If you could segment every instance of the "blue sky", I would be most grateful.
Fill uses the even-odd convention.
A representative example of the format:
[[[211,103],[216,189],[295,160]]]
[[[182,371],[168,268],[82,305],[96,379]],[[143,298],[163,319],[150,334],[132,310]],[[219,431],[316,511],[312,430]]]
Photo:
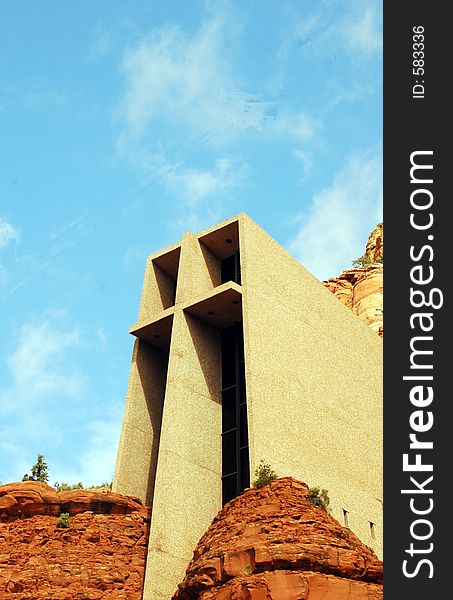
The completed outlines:
[[[0,24],[0,299],[0,482],[19,481],[41,452],[49,464],[50,481],[93,484],[112,479],[133,342],[127,327],[136,320],[146,255],[179,240],[185,230],[197,231],[244,210],[320,279],[337,275],[362,253],[369,233],[381,218],[382,182],[382,8],[380,0],[207,1],[155,0],[76,2],[17,0],[2,4]]]

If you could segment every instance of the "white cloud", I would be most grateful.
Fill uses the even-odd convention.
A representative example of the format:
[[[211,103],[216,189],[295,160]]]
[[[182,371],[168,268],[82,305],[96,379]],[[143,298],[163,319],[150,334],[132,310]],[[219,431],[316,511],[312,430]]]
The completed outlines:
[[[105,411],[105,417],[101,419],[92,419],[83,430],[83,445],[73,457],[70,464],[66,461],[54,460],[52,471],[52,484],[56,481],[60,483],[65,482],[71,484],[81,482],[86,486],[99,484],[112,481],[121,428],[123,401],[114,401],[109,403]]]
[[[36,322],[23,325],[17,333],[17,344],[13,353],[6,361],[11,378],[11,386],[0,391],[2,408],[11,412],[20,413],[45,397],[47,402],[55,397],[69,396],[74,397],[84,389],[84,379],[68,362],[68,352],[80,345],[80,334],[76,328],[66,331],[59,329],[47,319],[41,319]]]
[[[0,249],[7,246],[10,242],[19,242],[20,238],[19,231],[10,223],[4,218],[0,217]]]
[[[182,161],[172,161],[163,154],[152,154],[143,150],[134,152],[133,156],[137,165],[144,170],[153,181],[159,183],[168,194],[177,210],[177,222],[173,220],[171,224],[180,226],[185,230],[205,225],[211,220],[217,219],[221,213],[225,198],[230,198],[233,191],[244,183],[248,173],[248,167],[237,160],[232,160],[227,157],[220,158],[203,167],[196,167],[187,165]],[[123,258],[123,264],[128,265],[139,253],[139,249],[130,248]]]
[[[0,216],[0,253],[8,253],[9,247],[20,242],[20,234],[17,228],[16,228],[8,221],[4,218]],[[11,274],[9,268],[5,267],[0,258],[0,292],[3,292],[4,288],[6,291],[6,284],[9,282]]]
[[[126,125],[118,145],[120,150],[126,151],[144,137],[151,143],[156,141],[155,130],[162,122],[167,126],[166,139],[174,132],[179,143],[185,138],[187,144],[226,144],[250,130],[307,139],[313,137],[315,122],[302,111],[296,114],[288,112],[276,102],[268,98],[262,98],[247,86],[233,66],[235,43],[239,29],[237,16],[218,9],[215,14],[210,14],[195,35],[190,38],[178,25],[167,26],[150,32],[136,47],[130,48],[124,53],[121,70],[125,78],[125,95],[120,111]]]
[[[318,278],[323,279],[336,276],[343,270],[351,266],[351,261],[363,253],[368,235],[381,218],[382,202],[382,167],[380,158],[362,154],[350,155],[345,165],[336,175],[330,185],[315,195],[308,213],[298,215],[298,219],[301,224],[297,234],[289,244],[289,248],[302,264]]]
[[[137,138],[147,133],[154,119],[165,118],[179,125],[184,124],[202,134],[214,133],[219,126],[227,132],[231,129],[256,125],[260,118],[260,112],[249,98],[242,96],[231,74],[231,68],[223,53],[222,47],[226,39],[225,15],[219,12],[204,22],[198,33],[191,39],[179,26],[168,26],[154,31],[140,42],[138,46],[125,52],[122,64],[122,71],[126,78],[127,90],[123,110],[130,132]]]
[[[88,440],[85,450],[80,458],[80,474],[77,480],[81,480],[88,485],[99,484],[107,480],[111,481],[113,478],[113,473],[117,452],[120,434],[123,402],[118,402],[112,406],[111,413],[106,419],[90,422],[88,429]]]
[[[366,6],[363,13],[359,15],[357,19],[343,22],[340,31],[346,46],[349,46],[350,50],[368,55],[382,52],[382,35],[379,21],[376,9],[372,6]]]
[[[19,329],[14,339],[15,346],[10,355],[4,362],[10,377],[10,384],[0,388],[0,412],[2,416],[0,431],[0,446],[2,478],[14,479],[22,476],[31,465],[30,460],[45,448],[65,446],[72,423],[80,409],[79,403],[71,401],[81,398],[86,390],[86,380],[73,361],[73,354],[81,344],[81,337],[77,328],[70,328],[60,323],[64,314],[55,312],[25,324]]]
[[[83,378],[77,373],[72,371],[66,362],[68,350],[80,344],[80,336],[78,330],[62,331],[57,328],[47,320],[25,325],[18,332],[18,345],[14,352],[6,361],[14,384],[9,394],[14,395],[16,406],[39,398],[45,394],[57,394],[73,396],[79,393],[83,387]]]
[[[112,477],[118,443],[123,403],[122,399],[96,398],[78,364],[78,350],[87,350],[85,341],[77,328],[68,326],[65,311],[54,311],[22,326],[18,332],[16,346],[5,362],[10,378],[10,385],[0,390],[0,433],[0,477],[4,482],[16,480],[29,470],[39,452],[48,460],[51,485],[57,480],[72,483],[82,481],[86,484],[98,484]],[[97,329],[95,349],[108,344],[104,331]]]
[[[344,50],[348,52],[354,60],[365,58],[382,53],[382,23],[380,3],[361,0],[354,0],[347,3],[343,3],[330,15],[326,5],[320,5],[316,14],[308,16],[296,24],[294,32],[294,39],[301,51],[317,57],[334,57]],[[286,40],[280,49],[283,57],[288,54],[290,46]]]
[[[179,26],[169,25],[154,30],[124,52],[121,68],[125,84],[123,100],[119,108],[123,129],[117,141],[118,154],[129,159],[147,174],[152,183],[158,182],[168,194],[177,210],[177,221],[185,228],[194,228],[206,223],[206,218],[216,219],[221,212],[225,196],[245,184],[251,171],[241,152],[240,144],[254,139],[257,135],[265,142],[283,139],[298,144],[313,140],[319,128],[319,122],[304,110],[291,110],[281,102],[267,97],[262,98],[240,75],[239,47],[240,19],[230,6],[217,4],[214,12],[208,12],[199,29],[190,35]],[[206,145],[210,154],[202,154]]]
[[[168,162],[163,156],[154,156],[154,168],[157,175],[168,190],[177,197],[184,199],[189,206],[193,207],[214,194],[218,195],[222,192],[239,184],[241,180],[243,172],[243,168],[234,168],[230,160],[226,158],[218,159],[212,168],[201,168],[187,167],[181,164]]]

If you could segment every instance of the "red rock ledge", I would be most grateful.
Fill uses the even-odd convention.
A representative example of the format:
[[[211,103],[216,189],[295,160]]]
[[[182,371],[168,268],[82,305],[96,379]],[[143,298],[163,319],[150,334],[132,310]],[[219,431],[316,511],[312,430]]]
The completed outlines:
[[[0,486],[0,521],[12,521],[18,518],[30,517],[36,515],[59,516],[61,512],[68,513],[72,516],[88,511],[98,514],[112,514],[123,515],[138,511],[143,516],[148,517],[148,509],[136,498],[114,493],[94,490],[75,490],[58,492],[53,488],[43,483],[27,481]]]
[[[247,490],[229,503],[218,513],[209,529],[198,544],[183,580],[174,596],[173,600],[284,600],[382,600],[382,563],[370,548],[364,545],[350,530],[343,527],[332,517],[309,501],[307,496],[308,486],[288,477],[279,479],[264,488]]]
[[[142,596],[148,539],[149,521],[148,509],[136,499],[109,492],[77,490],[58,493],[47,485],[34,482],[25,482],[0,486],[0,599],[8,600],[141,600]],[[57,518],[61,511],[71,514],[69,529],[57,529]]]

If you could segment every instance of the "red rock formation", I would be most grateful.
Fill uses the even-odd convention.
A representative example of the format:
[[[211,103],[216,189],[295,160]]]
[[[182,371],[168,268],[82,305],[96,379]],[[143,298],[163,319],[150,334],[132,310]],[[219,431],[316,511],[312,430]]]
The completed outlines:
[[[112,493],[82,490],[58,493],[48,486],[33,481],[0,486],[0,598],[7,600],[99,600],[141,600],[147,548],[149,519],[148,510],[138,500]],[[65,511],[71,515],[69,529],[57,529],[57,515]]]
[[[379,223],[376,227],[371,233],[368,239],[364,256],[365,262],[372,263],[383,263],[383,223]]]
[[[92,490],[77,490],[58,492],[53,488],[43,483],[27,481],[0,486],[0,521],[6,520],[10,521],[20,517],[29,517],[35,515],[50,515],[58,517],[61,512],[66,512],[72,516],[87,511],[104,514],[128,514],[138,510],[143,516],[147,516],[147,508],[142,505],[141,501],[137,498],[123,496],[115,493]]]
[[[377,600],[382,598],[382,564],[371,549],[367,547],[348,529],[342,526],[322,509],[312,504],[307,497],[308,487],[287,476],[263,488],[246,490],[244,494],[232,500],[218,513],[211,526],[198,544],[183,580],[172,600],[234,600]]]
[[[381,222],[371,233],[368,240],[365,252],[362,258],[365,266],[346,270],[339,277],[331,278],[323,283],[338,299],[369,325],[371,329],[381,336],[383,335],[383,268],[382,264],[383,256],[383,226]]]

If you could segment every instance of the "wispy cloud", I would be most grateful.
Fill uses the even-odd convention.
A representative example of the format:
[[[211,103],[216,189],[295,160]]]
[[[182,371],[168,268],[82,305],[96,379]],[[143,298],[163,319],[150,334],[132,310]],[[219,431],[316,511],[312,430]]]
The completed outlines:
[[[122,109],[128,128],[128,133],[137,138],[153,132],[153,124],[162,118],[178,127],[184,126],[193,134],[218,139],[248,127],[259,127],[264,117],[266,105],[241,90],[224,51],[224,44],[237,33],[237,27],[225,27],[227,16],[222,10],[206,19],[195,36],[189,37],[179,26],[171,25],[155,30],[145,37],[137,46],[126,51],[121,66],[126,82],[126,94]]]
[[[19,242],[20,238],[19,231],[8,221],[4,218],[0,216],[0,249],[4,247],[13,242]]]
[[[184,200],[189,207],[194,207],[204,200],[215,194],[217,196],[223,192],[238,185],[244,176],[245,167],[234,163],[229,159],[224,157],[216,160],[210,168],[199,168],[188,166],[181,162],[173,162],[169,160],[162,154],[157,154],[142,160],[148,172],[153,174],[154,178],[164,185],[170,194]]]
[[[127,91],[120,111],[127,125],[119,144],[120,149],[148,135],[152,144],[154,128],[164,121],[169,129],[177,132],[180,140],[181,128],[191,137],[191,143],[212,144],[227,143],[248,130],[265,131],[269,133],[290,135],[305,139],[312,137],[316,122],[303,112],[293,114],[286,111],[271,99],[261,98],[251,90],[247,90],[233,66],[226,50],[232,29],[236,29],[223,13],[219,12],[205,21],[196,35],[191,38],[177,26],[168,26],[154,31],[143,39],[135,48],[128,49],[125,53],[121,67]]]
[[[331,58],[342,52],[346,52],[355,60],[362,60],[381,53],[382,47],[382,18],[379,9],[380,3],[361,0],[354,0],[342,4],[340,12],[329,13],[328,6],[321,3],[316,13],[298,21],[294,29],[294,40],[301,53],[308,53],[310,57],[325,58]],[[281,53],[283,57],[289,52],[290,44],[286,39],[282,46]]]
[[[80,344],[80,334],[77,328],[66,328],[59,323],[61,315],[55,313],[28,322],[18,329],[14,348],[5,361],[6,370],[10,377],[10,384],[0,387],[0,413],[5,417],[0,428],[0,446],[3,477],[14,478],[23,475],[25,464],[30,458],[27,451],[30,446],[37,448],[32,456],[51,443],[57,446],[64,441],[65,424],[70,423],[70,406],[64,400],[77,398],[85,388],[85,378],[71,361],[71,354]]]
[[[20,242],[20,235],[19,230],[15,227],[4,217],[0,217],[0,286],[0,290],[3,294],[3,290],[10,278],[10,273],[8,261],[6,259],[7,268],[4,264],[1,254],[3,254],[5,259],[5,253],[8,254],[8,248]]]
[[[205,17],[198,30],[190,35],[178,25],[167,25],[154,30],[124,52],[120,68],[124,79],[123,100],[119,108],[122,130],[117,141],[118,155],[128,158],[150,176],[150,181],[159,183],[173,200],[184,227],[196,227],[208,213],[214,219],[213,204],[220,210],[223,200],[235,190],[246,185],[252,170],[249,165],[250,156],[242,152],[243,143],[259,138],[264,143],[284,140],[293,145],[313,141],[320,127],[320,122],[301,107],[294,111],[282,101],[259,93],[241,74],[240,50],[241,18],[228,3],[215,5],[215,12],[207,2]]]
[[[113,471],[115,463],[120,434],[123,403],[122,401],[112,403],[106,413],[104,418],[95,420],[89,423],[87,427],[87,443],[79,459],[79,469],[78,471],[79,479],[88,485],[99,484],[107,480],[111,481],[113,477]],[[67,479],[71,480],[70,475]]]
[[[40,401],[44,396],[49,399],[53,396],[74,396],[80,393],[84,386],[83,376],[68,365],[68,351],[80,344],[80,332],[75,328],[67,330],[59,328],[47,318],[22,325],[17,334],[17,345],[14,351],[6,361],[12,382],[9,388],[0,392],[4,400],[9,398],[15,400],[10,408],[14,411],[22,411],[35,402]],[[3,407],[10,403],[2,401]]]
[[[351,261],[361,254],[370,231],[381,218],[382,206],[382,167],[380,158],[364,153],[351,155],[344,166],[335,176],[331,184],[314,196],[308,212],[297,216],[300,226],[295,236],[290,242],[289,247],[293,254],[318,278],[323,279],[337,275],[343,270],[351,265]]]
[[[186,163],[183,158],[170,159],[163,153],[152,153],[145,149],[140,148],[130,154],[130,158],[146,173],[147,180],[159,185],[171,199],[178,216],[177,223],[173,220],[173,224],[188,229],[206,225],[210,219],[217,219],[221,213],[223,205],[230,199],[235,190],[243,185],[246,181],[249,167],[246,163],[224,156],[217,159],[204,161],[203,166],[193,166]],[[123,257],[123,264],[129,263],[137,251],[132,249]]]
[[[56,481],[70,483],[81,482],[85,485],[98,485],[112,480],[120,434],[123,402],[118,399],[110,402],[106,407],[102,418],[92,419],[81,427],[81,433],[83,440],[83,446],[73,455],[70,463],[57,457],[53,461],[51,470],[52,484]]]
[[[339,33],[343,38],[345,46],[353,52],[363,53],[368,56],[382,52],[381,19],[376,7],[365,3],[354,19],[342,21],[341,25],[339,29]]]
[[[68,325],[68,315],[63,311],[49,311],[44,315],[26,323],[18,330],[16,346],[5,360],[5,365],[11,381],[0,389],[0,412],[5,418],[0,421],[0,457],[1,479],[6,481],[17,479],[30,469],[38,453],[43,453],[49,464],[51,483],[57,480],[72,483],[82,481],[87,484],[96,484],[112,477],[121,421],[122,401],[117,398],[102,405],[102,413],[97,405],[88,378],[80,366],[80,350],[87,348],[86,340],[78,327]],[[101,351],[105,351],[107,344],[106,336],[102,329],[98,329],[96,348],[102,345]]]

